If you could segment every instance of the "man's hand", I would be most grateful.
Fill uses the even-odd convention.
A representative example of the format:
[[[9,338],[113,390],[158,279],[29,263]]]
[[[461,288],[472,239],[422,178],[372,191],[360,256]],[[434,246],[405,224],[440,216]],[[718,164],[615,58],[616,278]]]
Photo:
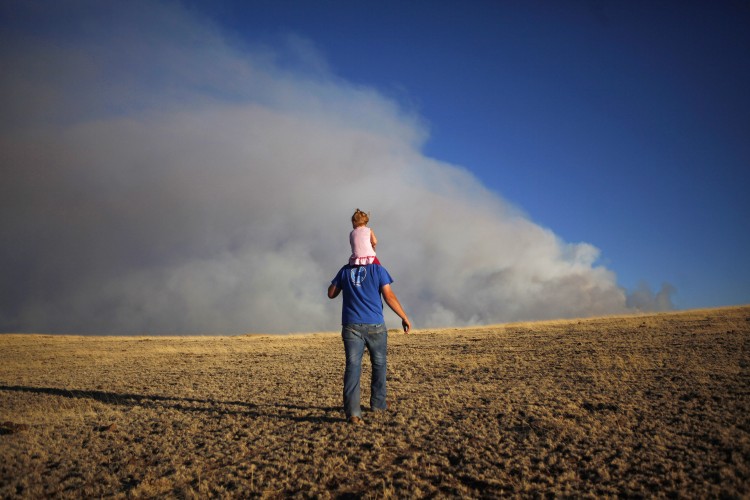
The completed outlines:
[[[402,320],[402,325],[405,333],[409,332],[411,328],[411,324],[400,303],[394,292],[391,289],[390,285],[382,285],[381,290],[382,296],[386,303]]]
[[[411,325],[407,317],[406,319],[402,319],[402,326],[405,334],[408,334],[411,328]]]

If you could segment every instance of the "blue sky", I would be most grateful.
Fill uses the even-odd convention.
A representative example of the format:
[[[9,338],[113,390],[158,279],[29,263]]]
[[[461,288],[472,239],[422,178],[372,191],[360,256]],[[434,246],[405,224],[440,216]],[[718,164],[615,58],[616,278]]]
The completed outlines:
[[[677,287],[672,301],[681,308],[750,303],[750,248],[748,180],[750,176],[750,6],[741,2],[267,2],[192,2],[188,4],[250,43],[269,43],[289,33],[307,38],[321,51],[334,73],[351,82],[375,88],[419,114],[429,125],[429,138],[424,147],[426,155],[470,169],[481,181],[567,241],[588,241],[602,250],[602,262],[617,273],[619,283],[632,290],[643,280],[656,289],[665,281]]]
[[[341,2],[134,0],[126,2],[18,0],[0,3],[0,187],[0,231],[10,243],[0,248],[0,331],[70,333],[220,333],[317,331],[337,328],[341,305],[324,297],[328,282],[348,256],[348,219],[356,206],[372,212],[379,257],[396,279],[395,289],[417,328],[707,307],[750,303],[748,171],[750,166],[750,7],[741,2]]]

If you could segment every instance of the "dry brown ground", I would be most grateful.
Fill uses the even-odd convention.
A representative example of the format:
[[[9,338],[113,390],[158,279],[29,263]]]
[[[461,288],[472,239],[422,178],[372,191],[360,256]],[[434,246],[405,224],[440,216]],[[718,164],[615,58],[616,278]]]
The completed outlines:
[[[389,398],[394,407],[387,413],[365,413],[366,427],[348,426],[339,408],[344,350],[337,334],[295,336],[179,337],[94,337],[27,335],[0,335],[0,496],[7,497],[185,496],[276,497],[398,496],[477,497],[559,495],[711,496],[750,496],[750,306],[666,314],[503,325],[450,330],[424,330],[408,336],[392,333],[389,340]],[[368,375],[363,375],[363,401],[368,401]]]

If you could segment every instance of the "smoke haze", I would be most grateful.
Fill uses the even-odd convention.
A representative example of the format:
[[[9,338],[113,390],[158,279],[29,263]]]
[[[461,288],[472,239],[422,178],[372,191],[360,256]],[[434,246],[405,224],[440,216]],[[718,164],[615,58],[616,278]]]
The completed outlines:
[[[356,207],[371,212],[371,225],[379,238],[378,255],[395,279],[394,289],[418,327],[594,315],[671,307],[670,288],[654,294],[645,288],[629,299],[611,271],[597,264],[599,251],[587,243],[566,243],[480,184],[468,171],[424,156],[420,150],[429,133],[421,118],[371,89],[351,85],[332,74],[311,42],[292,36],[279,47],[247,47],[176,5],[145,2],[136,6],[40,6],[20,3],[11,10],[16,23],[37,23],[41,27],[33,38],[9,31],[2,35],[0,91],[0,160],[2,167],[0,331],[93,333],[219,333],[336,330],[340,317],[340,303],[325,298],[326,285],[349,256],[349,218]],[[51,18],[73,9],[66,26],[44,30]]]

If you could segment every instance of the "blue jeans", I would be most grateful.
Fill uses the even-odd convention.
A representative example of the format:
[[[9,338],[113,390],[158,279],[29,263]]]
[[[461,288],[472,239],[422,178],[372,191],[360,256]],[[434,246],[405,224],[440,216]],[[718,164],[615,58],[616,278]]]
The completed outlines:
[[[342,329],[342,337],[345,349],[346,359],[343,394],[344,408],[347,418],[353,416],[361,416],[360,397],[361,362],[365,346],[368,350],[372,367],[370,406],[372,410],[379,410],[386,409],[386,364],[387,342],[387,330],[384,323],[379,324],[345,324]]]

